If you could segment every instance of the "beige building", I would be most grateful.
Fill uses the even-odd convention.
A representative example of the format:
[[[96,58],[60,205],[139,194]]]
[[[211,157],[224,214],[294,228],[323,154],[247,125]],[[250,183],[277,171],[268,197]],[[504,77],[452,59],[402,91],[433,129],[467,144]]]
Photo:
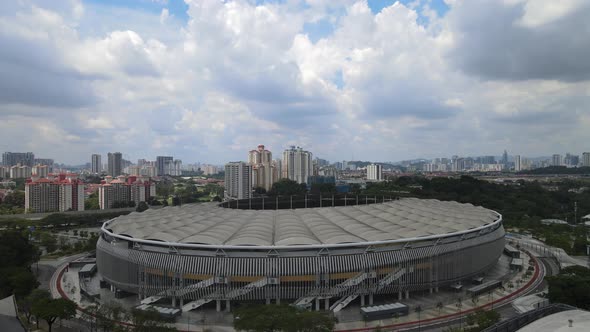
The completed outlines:
[[[308,179],[313,173],[312,153],[304,150],[300,147],[291,146],[291,147],[283,152],[282,171],[282,178],[288,178],[301,184],[303,183],[307,183]]]
[[[49,173],[49,167],[46,165],[36,164],[38,165],[33,166],[32,169],[32,176],[43,178],[43,177],[47,177]]]
[[[138,176],[131,176],[127,178],[120,176],[115,179],[111,177],[105,177],[105,183],[99,186],[99,204],[101,209],[110,209],[116,206],[121,207],[121,205],[128,206],[129,202],[134,202],[136,206],[141,202],[145,202],[149,200],[150,197],[155,197],[156,193],[156,187],[155,183],[151,181],[149,177]]]
[[[31,171],[31,167],[30,167],[26,165],[17,164],[17,165],[10,167],[10,178],[14,179],[21,178],[26,178],[31,177],[32,173]]]
[[[248,162],[252,167],[252,186],[264,188],[268,192],[275,181],[275,165],[272,160],[272,153],[268,150],[266,150],[264,145],[258,145],[257,149],[249,151]]]

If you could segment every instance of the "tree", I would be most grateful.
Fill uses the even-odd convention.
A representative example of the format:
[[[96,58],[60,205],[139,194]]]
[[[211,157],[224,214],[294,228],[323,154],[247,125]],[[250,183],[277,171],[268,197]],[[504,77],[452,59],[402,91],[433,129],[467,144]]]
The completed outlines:
[[[258,332],[273,332],[278,331],[293,332],[297,331],[312,332],[327,332],[333,330],[335,323],[335,319],[322,312],[309,311],[286,305],[255,305],[240,307],[234,311],[234,329],[239,330]]]
[[[305,185],[305,184],[300,185],[295,181],[288,179],[281,179],[274,183],[270,191],[268,192],[269,196],[288,196],[305,195],[307,191]]]
[[[99,202],[98,191],[89,195],[89,196],[84,203],[85,210],[99,210],[100,208]]]
[[[33,314],[46,321],[49,327],[49,332],[51,332],[53,323],[58,319],[69,319],[75,316],[77,307],[75,303],[68,299],[60,298],[58,299],[41,299],[38,301],[34,302],[32,308]]]
[[[135,201],[129,201],[128,203],[128,207],[136,207],[136,205]]]
[[[135,326],[134,331],[141,332],[160,332],[177,331],[175,328],[167,326],[168,320],[163,319],[160,315],[156,310],[152,308],[148,308],[147,310],[131,309],[131,318],[132,322]]]
[[[440,315],[443,307],[444,307],[443,303],[439,301],[436,305],[436,306],[439,311],[439,315]]]
[[[590,269],[579,266],[571,266],[563,269],[559,275],[547,277],[546,278],[549,288],[548,297],[550,302],[555,303],[563,303],[578,307],[586,310],[590,309]]]
[[[51,298],[51,294],[47,290],[41,289],[34,289],[31,293],[20,301],[19,302],[19,306],[22,312],[24,313],[28,323],[29,323],[32,315],[32,308],[33,304],[37,302],[42,300]]]
[[[420,315],[422,310],[422,307],[419,305],[415,307],[415,310],[418,315],[418,329],[420,332],[421,328],[421,319]]]
[[[142,201],[137,205],[136,212],[142,212],[148,209],[149,209],[149,207],[147,203]]]
[[[180,206],[181,204],[181,200],[179,196],[174,196],[172,199],[172,205],[175,206]]]
[[[0,233],[0,299],[13,294],[19,299],[23,298],[30,293],[30,291],[38,286],[37,280],[31,271],[30,266],[33,262],[37,261],[39,257],[37,248],[28,241],[28,237],[24,232],[14,231],[4,231]]]

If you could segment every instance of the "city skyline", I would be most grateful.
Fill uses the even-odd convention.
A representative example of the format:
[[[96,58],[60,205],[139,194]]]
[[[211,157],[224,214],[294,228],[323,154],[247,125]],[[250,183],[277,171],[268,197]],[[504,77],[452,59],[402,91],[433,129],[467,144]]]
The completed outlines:
[[[525,0],[509,1],[348,1],[333,3],[320,2],[214,1],[112,1],[80,0],[63,2],[30,0],[1,3],[0,68],[5,74],[0,91],[0,151],[34,151],[68,164],[86,163],[88,151],[104,154],[113,151],[125,151],[131,160],[147,156],[172,155],[183,161],[201,160],[218,164],[243,158],[243,151],[263,142],[270,150],[281,151],[290,145],[299,145],[328,160],[376,160],[393,161],[449,155],[496,154],[505,149],[519,155],[551,155],[559,151],[585,151],[590,137],[590,114],[585,109],[589,96],[590,65],[586,64],[590,49],[578,40],[588,39],[590,30],[584,28],[590,12],[590,2],[554,2]],[[514,35],[510,40],[496,36]],[[470,28],[475,21],[480,28]]]

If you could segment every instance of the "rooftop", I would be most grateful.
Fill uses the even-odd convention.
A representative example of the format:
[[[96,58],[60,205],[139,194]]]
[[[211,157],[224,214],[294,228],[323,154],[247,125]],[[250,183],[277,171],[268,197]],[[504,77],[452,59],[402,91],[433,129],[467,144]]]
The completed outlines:
[[[244,210],[223,208],[216,203],[189,204],[180,206],[149,210],[141,213],[134,213],[114,219],[105,228],[110,229],[113,233],[140,239],[179,243],[244,246],[288,246],[375,242],[396,240],[455,233],[487,225],[499,220],[501,216],[493,211],[468,204],[411,198],[406,198],[379,204],[298,209],[258,210]]]
[[[560,332],[564,331],[571,332],[583,332],[590,330],[590,312],[581,310],[567,310],[544,317],[525,326],[517,331],[520,332]],[[569,320],[572,320],[572,327],[569,327]]]

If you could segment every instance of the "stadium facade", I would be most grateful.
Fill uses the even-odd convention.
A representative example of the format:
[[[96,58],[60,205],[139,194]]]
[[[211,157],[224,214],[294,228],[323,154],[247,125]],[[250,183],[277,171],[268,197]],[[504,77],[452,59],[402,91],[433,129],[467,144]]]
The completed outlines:
[[[238,201],[221,204],[217,203],[193,204],[146,211],[116,218],[105,223],[97,247],[97,263],[100,276],[114,288],[139,295],[144,305],[168,298],[185,312],[216,300],[218,311],[224,304],[228,311],[232,301],[255,301],[270,303],[287,303],[337,311],[359,297],[362,304],[372,304],[374,296],[387,295],[401,299],[416,291],[436,292],[439,288],[482,273],[495,265],[504,247],[504,232],[501,215],[491,210],[466,204],[411,198],[395,199],[359,197],[328,198],[297,200]]]

